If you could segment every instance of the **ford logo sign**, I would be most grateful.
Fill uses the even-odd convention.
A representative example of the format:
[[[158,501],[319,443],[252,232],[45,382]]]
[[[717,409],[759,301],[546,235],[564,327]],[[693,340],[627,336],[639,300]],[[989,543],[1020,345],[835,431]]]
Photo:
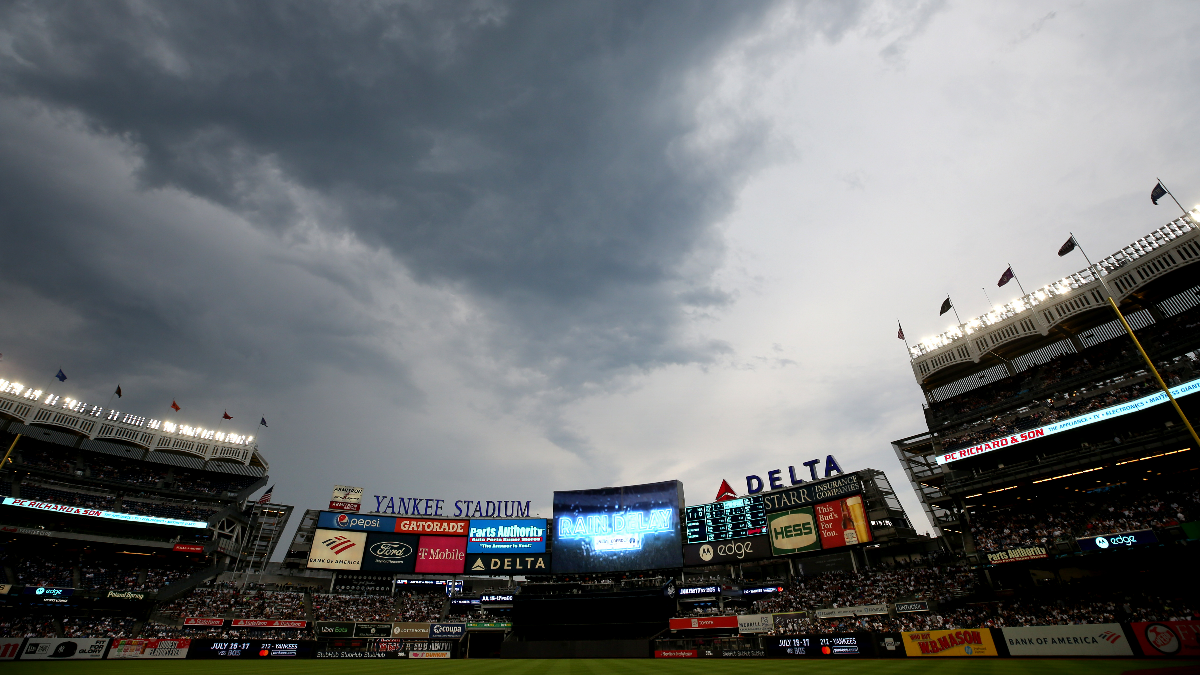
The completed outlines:
[[[369,552],[374,556],[380,559],[390,562],[400,562],[412,555],[413,551],[411,546],[402,542],[390,542],[385,541],[372,544],[369,548]]]

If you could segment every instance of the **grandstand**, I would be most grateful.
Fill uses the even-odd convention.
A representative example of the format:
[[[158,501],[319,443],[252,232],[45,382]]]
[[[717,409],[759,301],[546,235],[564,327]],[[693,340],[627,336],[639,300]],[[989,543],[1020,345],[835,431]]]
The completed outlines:
[[[251,437],[147,418],[32,389],[15,382],[0,379],[0,449],[13,451],[0,472],[0,566],[10,591],[0,596],[0,621],[9,635],[48,637],[130,637],[141,632],[155,611],[214,579],[240,559],[263,560],[264,537],[291,508],[285,505],[248,505],[250,495],[266,484],[268,465]]]

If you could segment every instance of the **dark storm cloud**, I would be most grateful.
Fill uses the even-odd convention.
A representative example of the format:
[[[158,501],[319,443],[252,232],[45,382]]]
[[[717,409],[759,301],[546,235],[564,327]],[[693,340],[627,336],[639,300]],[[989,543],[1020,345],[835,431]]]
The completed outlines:
[[[502,339],[529,363],[550,356],[571,356],[573,366],[563,380],[592,379],[622,368],[707,360],[724,349],[719,343],[686,341],[674,334],[686,308],[729,301],[706,277],[719,258],[720,242],[711,233],[765,138],[762,127],[748,123],[703,156],[688,147],[699,123],[692,108],[705,92],[689,89],[689,77],[764,14],[761,3],[262,3],[66,3],[11,4],[1,20],[10,27],[0,77],[5,95],[81,113],[95,131],[127,139],[144,162],[138,175],[146,187],[175,186],[231,209],[269,232],[283,235],[303,217],[285,191],[272,185],[272,174],[324,197],[338,212],[321,226],[347,229],[369,246],[383,246],[423,281],[460,285],[501,315]],[[7,214],[20,228],[37,204]],[[713,263],[684,273],[686,261],[707,255]]]

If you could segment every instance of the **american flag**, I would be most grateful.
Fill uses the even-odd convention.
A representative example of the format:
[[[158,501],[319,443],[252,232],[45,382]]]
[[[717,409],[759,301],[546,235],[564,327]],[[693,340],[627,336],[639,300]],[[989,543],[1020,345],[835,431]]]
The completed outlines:
[[[270,503],[271,499],[272,499],[274,486],[273,485],[256,501],[261,504],[265,504]]]

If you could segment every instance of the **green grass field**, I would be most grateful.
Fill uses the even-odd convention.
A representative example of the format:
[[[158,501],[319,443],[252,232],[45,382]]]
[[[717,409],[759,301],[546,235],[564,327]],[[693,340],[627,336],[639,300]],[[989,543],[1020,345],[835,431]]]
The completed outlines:
[[[846,675],[864,673],[872,675],[1116,675],[1129,671],[1169,668],[1181,675],[1200,673],[1200,663],[1158,660],[982,659],[900,659],[832,661],[820,660],[728,660],[706,659],[661,660],[643,659],[505,660],[461,660],[434,662],[399,660],[358,661],[341,659],[335,663],[327,660],[268,661],[252,660],[230,661],[206,660],[133,662],[129,661],[71,662],[7,662],[2,671],[16,675],[316,675],[543,675],[742,675],[749,671],[754,675]]]

